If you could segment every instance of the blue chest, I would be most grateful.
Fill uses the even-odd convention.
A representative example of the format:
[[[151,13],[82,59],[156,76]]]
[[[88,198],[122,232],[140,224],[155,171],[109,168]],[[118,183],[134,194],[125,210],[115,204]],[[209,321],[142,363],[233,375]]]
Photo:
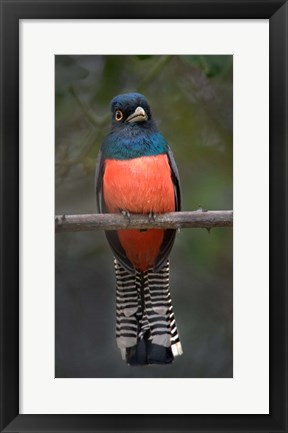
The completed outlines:
[[[152,132],[145,130],[143,131],[138,128],[131,128],[127,127],[120,131],[113,131],[106,137],[102,146],[102,153],[105,159],[115,159],[124,160],[131,159],[143,156],[152,156],[166,153],[168,145],[161,133],[157,132]]]

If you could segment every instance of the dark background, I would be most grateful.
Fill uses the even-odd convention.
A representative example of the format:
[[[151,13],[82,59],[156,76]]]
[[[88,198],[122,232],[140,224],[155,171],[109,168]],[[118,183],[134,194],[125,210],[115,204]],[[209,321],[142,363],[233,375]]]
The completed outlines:
[[[181,177],[184,210],[195,210],[199,207],[211,210],[232,209],[233,147],[233,56],[55,56],[55,214],[95,213],[96,209],[94,185],[95,159],[104,136],[110,129],[110,100],[119,93],[138,90],[148,98],[157,124],[173,151]],[[203,229],[183,229],[177,236],[171,256],[171,290],[175,314],[184,354],[168,366],[130,367],[122,361],[115,339],[115,281],[112,255],[102,232],[91,232],[56,234],[55,247],[55,377],[233,377],[233,321],[232,228],[217,228],[210,231]]]

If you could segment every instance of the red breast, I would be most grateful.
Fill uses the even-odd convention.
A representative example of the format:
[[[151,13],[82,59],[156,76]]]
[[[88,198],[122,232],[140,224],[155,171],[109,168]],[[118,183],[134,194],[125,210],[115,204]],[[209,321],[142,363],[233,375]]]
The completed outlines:
[[[117,213],[123,210],[133,213],[142,214],[171,212],[175,210],[175,206],[174,189],[171,177],[171,171],[167,156],[164,154],[154,156],[148,156],[127,160],[106,160],[103,182],[104,198],[108,211],[112,213]],[[136,268],[142,271],[152,267],[159,252],[164,235],[164,230],[152,229],[143,232],[135,230],[122,230],[117,232],[122,246],[130,260]]]

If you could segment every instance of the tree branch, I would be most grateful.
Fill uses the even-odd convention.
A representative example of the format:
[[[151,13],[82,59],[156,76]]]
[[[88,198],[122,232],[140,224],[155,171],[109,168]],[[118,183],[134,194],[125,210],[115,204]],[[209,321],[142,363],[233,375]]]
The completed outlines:
[[[214,227],[232,227],[233,223],[233,210],[223,211],[205,211],[201,209],[193,212],[176,212],[156,215],[152,220],[148,215],[139,215],[134,214],[129,217],[118,214],[106,214],[60,215],[55,217],[55,229],[56,233],[67,232],[85,231],[106,230],[135,229],[152,229],[150,228],[163,229],[194,228],[205,228],[210,229]]]

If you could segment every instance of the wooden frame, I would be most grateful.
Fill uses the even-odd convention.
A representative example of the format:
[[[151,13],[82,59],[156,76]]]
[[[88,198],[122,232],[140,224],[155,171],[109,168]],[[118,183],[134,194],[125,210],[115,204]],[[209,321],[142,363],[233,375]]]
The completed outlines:
[[[288,428],[287,419],[287,241],[287,113],[287,38],[288,6],[286,0],[246,0],[158,1],[108,1],[62,0],[56,1],[0,0],[1,8],[1,158],[1,317],[1,431],[6,432],[102,431],[161,432],[201,431],[258,432],[286,432]],[[206,18],[269,19],[270,27],[269,45],[270,53],[270,189],[270,415],[81,415],[19,415],[19,227],[19,37],[19,19],[66,19],[107,18]]]

